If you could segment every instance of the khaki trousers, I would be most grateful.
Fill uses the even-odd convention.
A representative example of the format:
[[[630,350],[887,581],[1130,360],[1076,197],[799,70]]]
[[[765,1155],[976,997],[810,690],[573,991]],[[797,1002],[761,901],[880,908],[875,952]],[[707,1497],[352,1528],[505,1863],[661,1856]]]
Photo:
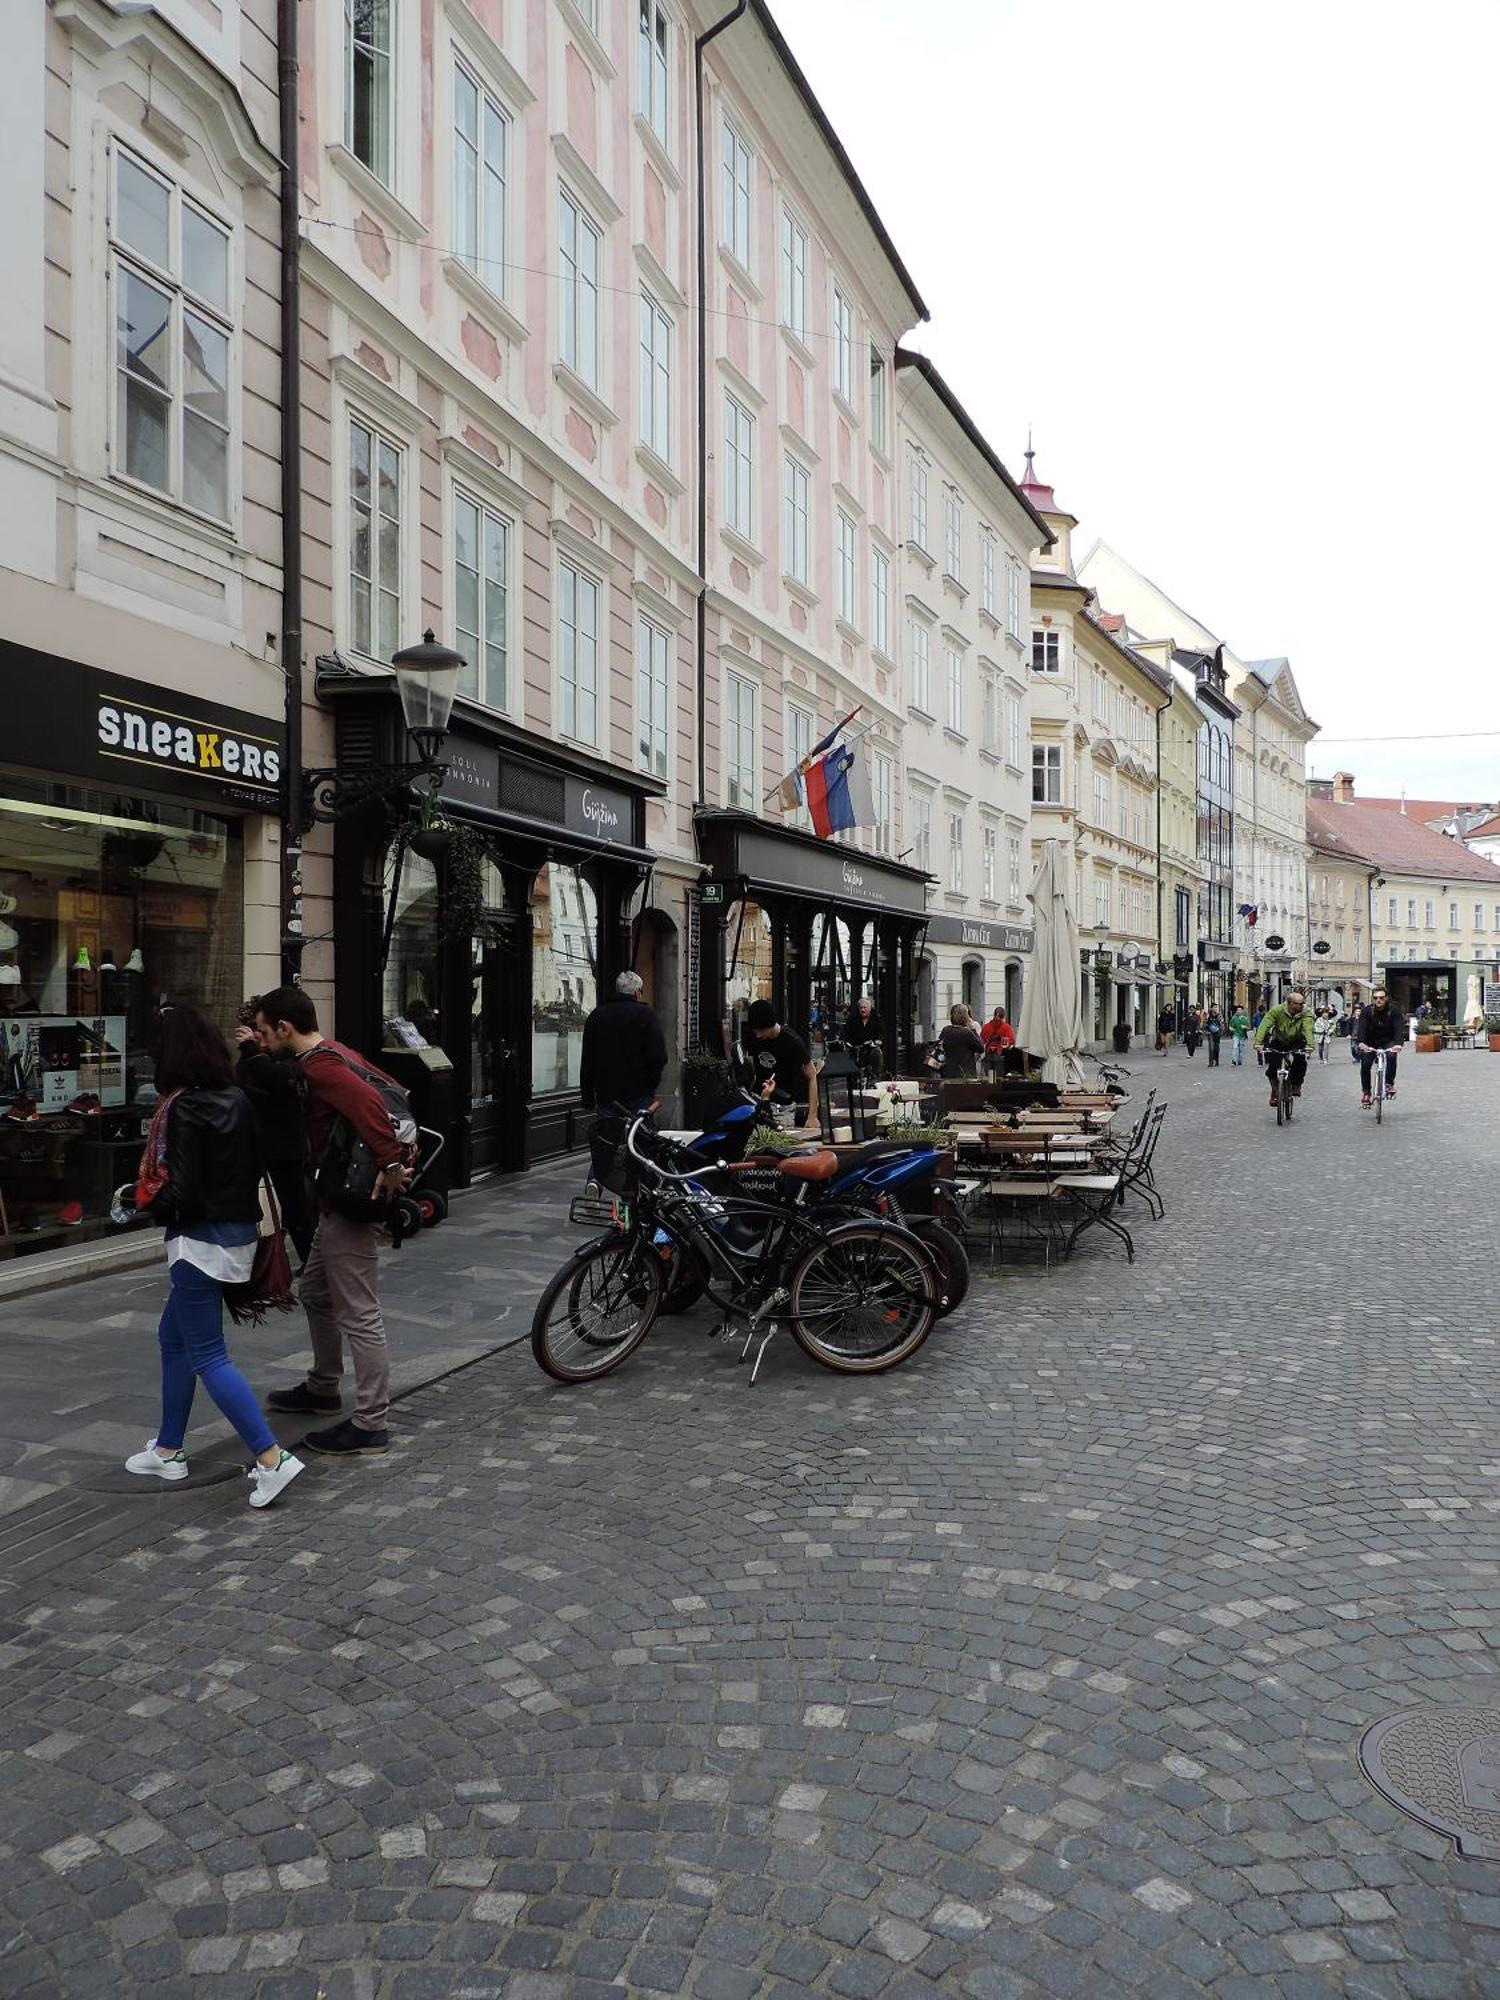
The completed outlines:
[[[314,1361],[307,1382],[312,1392],[330,1397],[339,1394],[343,1367],[343,1341],[348,1342],[356,1386],[355,1426],[368,1430],[385,1429],[388,1411],[388,1351],[378,1295],[378,1226],[348,1220],[323,1209],[311,1250],[297,1286],[309,1323]]]

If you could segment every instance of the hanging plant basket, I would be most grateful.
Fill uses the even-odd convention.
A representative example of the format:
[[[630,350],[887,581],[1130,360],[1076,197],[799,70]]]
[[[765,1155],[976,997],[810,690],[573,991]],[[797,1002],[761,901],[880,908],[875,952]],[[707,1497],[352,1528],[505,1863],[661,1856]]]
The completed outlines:
[[[452,837],[451,828],[441,822],[428,825],[420,825],[409,835],[408,844],[413,851],[423,858],[435,863],[448,852]]]

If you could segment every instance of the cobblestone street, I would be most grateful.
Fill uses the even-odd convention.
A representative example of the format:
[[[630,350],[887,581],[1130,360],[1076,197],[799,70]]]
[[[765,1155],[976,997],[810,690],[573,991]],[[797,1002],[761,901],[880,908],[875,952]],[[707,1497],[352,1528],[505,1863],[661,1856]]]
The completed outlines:
[[[525,1346],[477,1360],[405,1399],[390,1456],[359,1465],[316,1463],[268,1515],[247,1514],[236,1483],[121,1495],[107,1535],[16,1577],[0,1604],[0,1994],[357,2000],[600,1994],[1043,1995],[1399,2000],[1500,1994],[1500,1880],[1380,1799],[1355,1762],[1365,1725],[1414,1704],[1491,1701],[1500,1628],[1500,1349],[1491,1305],[1499,1064],[1472,1052],[1409,1061],[1385,1127],[1362,1115],[1348,1058],[1314,1069],[1296,1125],[1278,1132],[1255,1067],[1209,1071],[1181,1054],[1133,1061],[1172,1103],[1159,1160],[1169,1214],[1156,1226],[1132,1203],[1138,1261],[1094,1231],[1067,1267],[978,1270],[969,1303],[903,1372],[861,1383],[821,1373],[788,1341],[773,1346],[756,1388],[696,1319],[662,1325],[617,1377],[570,1392],[543,1379]],[[154,1367],[146,1316],[130,1336],[143,1389]],[[474,1263],[454,1232],[409,1253]],[[531,1229],[528,1273],[563,1253]],[[25,1301],[0,1315],[0,1346],[20,1337]]]

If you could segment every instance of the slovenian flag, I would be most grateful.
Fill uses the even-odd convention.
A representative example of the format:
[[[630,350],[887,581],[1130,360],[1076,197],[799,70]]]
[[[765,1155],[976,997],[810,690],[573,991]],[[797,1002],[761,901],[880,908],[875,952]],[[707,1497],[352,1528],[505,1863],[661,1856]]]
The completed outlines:
[[[873,799],[862,757],[853,747],[839,742],[816,761],[804,775],[806,802],[815,831],[821,838],[874,821]]]

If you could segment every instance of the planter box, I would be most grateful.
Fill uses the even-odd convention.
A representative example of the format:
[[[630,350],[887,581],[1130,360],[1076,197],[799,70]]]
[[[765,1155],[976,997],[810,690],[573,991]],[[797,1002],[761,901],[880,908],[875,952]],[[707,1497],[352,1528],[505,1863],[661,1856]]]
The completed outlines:
[[[1490,1052],[1500,1053],[1500,1034],[1492,1033],[1487,1036],[1488,1046]]]
[[[1432,1053],[1439,1052],[1443,1045],[1442,1036],[1435,1034],[1419,1034],[1415,1038],[1415,1052],[1420,1053]]]

